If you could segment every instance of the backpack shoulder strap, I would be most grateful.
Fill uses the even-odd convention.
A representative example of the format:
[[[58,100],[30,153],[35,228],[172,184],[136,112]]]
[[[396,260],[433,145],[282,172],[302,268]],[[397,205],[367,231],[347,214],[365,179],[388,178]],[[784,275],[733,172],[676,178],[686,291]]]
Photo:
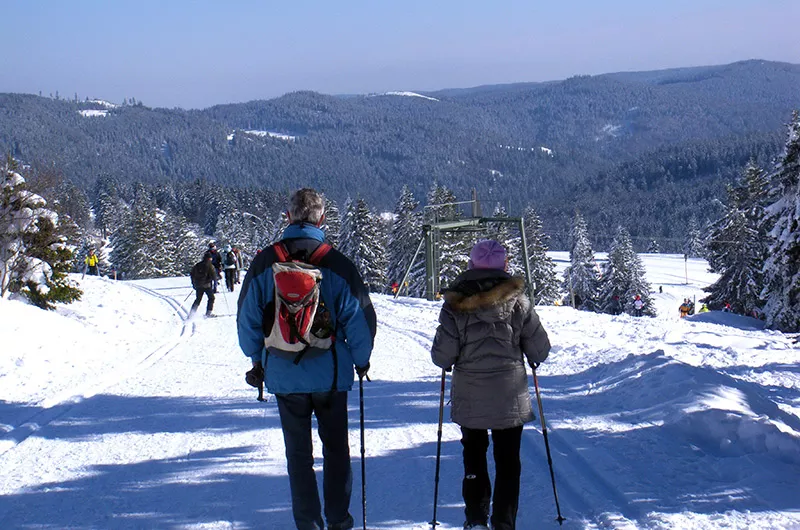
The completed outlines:
[[[323,242],[313,251],[308,260],[308,263],[312,265],[318,266],[321,261],[332,249],[331,245]]]
[[[277,260],[282,263],[290,261],[290,256],[288,250],[285,245],[285,244],[281,242],[276,242],[278,243],[273,244],[273,248],[276,254]]]

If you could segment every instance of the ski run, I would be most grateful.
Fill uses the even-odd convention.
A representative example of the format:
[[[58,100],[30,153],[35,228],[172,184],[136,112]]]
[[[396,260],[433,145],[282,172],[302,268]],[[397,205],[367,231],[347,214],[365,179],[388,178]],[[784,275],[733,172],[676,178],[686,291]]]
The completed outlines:
[[[185,320],[191,300],[188,278],[120,282],[77,275],[84,299],[49,313],[18,301],[0,300],[0,529],[172,528],[177,529],[292,529],[293,524],[283,442],[274,397],[261,404],[243,378],[250,364],[238,348],[235,323],[237,293],[219,293],[214,312],[220,318]],[[678,305],[714,281],[705,262],[672,255],[642,255],[658,316],[654,318],[605,315],[552,306],[537,308],[554,348],[538,373],[565,528],[763,528],[800,528],[800,351],[789,336],[759,329],[759,321],[717,311],[679,320]],[[365,382],[367,520],[371,529],[426,529],[432,516],[440,372],[429,359],[440,303],[372,295],[379,322],[369,382]],[[540,422],[525,426],[522,445],[523,468],[518,529],[559,528]],[[438,514],[441,529],[462,528],[460,432],[445,409]],[[351,449],[354,478],[351,513],[362,528],[358,385],[350,394]],[[321,474],[321,444],[316,439],[317,469]],[[551,253],[563,269],[566,253]]]

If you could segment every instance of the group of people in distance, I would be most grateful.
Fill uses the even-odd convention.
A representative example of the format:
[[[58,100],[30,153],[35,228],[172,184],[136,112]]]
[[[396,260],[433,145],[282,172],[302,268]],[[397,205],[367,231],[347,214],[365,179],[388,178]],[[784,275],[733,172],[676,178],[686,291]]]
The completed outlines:
[[[684,318],[687,316],[695,314],[695,305],[694,301],[690,298],[685,298],[683,302],[679,307],[680,318]],[[709,312],[709,308],[706,303],[702,303],[701,308],[696,312],[701,313]],[[730,312],[731,308],[730,303],[726,302],[723,305],[722,311],[726,312]]]
[[[645,303],[640,294],[636,294],[633,299],[633,316],[638,317],[644,316]],[[620,315],[623,311],[623,304],[618,295],[614,295],[612,299],[611,308],[611,314],[616,315]]]
[[[204,295],[207,297],[206,317],[213,316],[214,296],[218,291],[218,285],[224,271],[226,287],[229,292],[233,292],[236,284],[240,284],[240,274],[243,264],[241,252],[238,248],[226,245],[222,254],[217,250],[216,243],[212,241],[208,244],[208,248],[201,261],[194,265],[190,273],[190,277],[196,296],[189,313],[190,317],[194,314],[199,306]]]
[[[248,270],[239,297],[237,325],[240,348],[252,363],[246,381],[252,385],[265,384],[268,392],[275,394],[284,437],[294,522],[299,530],[348,530],[355,526],[350,510],[352,475],[349,444],[347,393],[353,386],[356,372],[361,382],[369,372],[377,319],[368,291],[356,267],[347,257],[324,243],[324,197],[306,187],[292,194],[288,211],[289,224],[280,242],[257,253]],[[451,373],[451,419],[461,427],[464,471],[461,487],[465,506],[465,528],[515,529],[520,489],[520,446],[524,424],[533,420],[526,365],[534,369],[548,357],[550,341],[526,292],[524,279],[508,275],[506,250],[495,240],[477,242],[471,251],[468,267],[445,292],[431,354],[433,364]],[[310,334],[292,353],[270,345],[273,331],[265,331],[265,323],[275,316],[275,307],[299,307],[283,297],[299,297],[305,287],[320,298],[316,313],[325,313],[333,333],[329,346],[318,347]],[[312,415],[316,416],[322,445],[324,512],[319,498],[312,445]],[[296,290],[286,294],[282,273],[309,273],[320,273],[317,287],[296,283]],[[490,430],[494,448],[495,468],[494,497],[487,462]],[[300,317],[288,326],[296,333],[303,323]]]

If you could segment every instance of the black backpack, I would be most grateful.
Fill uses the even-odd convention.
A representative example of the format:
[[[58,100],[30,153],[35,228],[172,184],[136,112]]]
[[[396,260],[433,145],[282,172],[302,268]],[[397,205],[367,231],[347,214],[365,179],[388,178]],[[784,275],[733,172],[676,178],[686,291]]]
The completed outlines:
[[[236,262],[235,255],[232,251],[226,254],[226,265],[235,265]]]
[[[197,289],[206,279],[206,265],[204,260],[194,265],[190,273],[190,277],[192,284],[193,288]]]

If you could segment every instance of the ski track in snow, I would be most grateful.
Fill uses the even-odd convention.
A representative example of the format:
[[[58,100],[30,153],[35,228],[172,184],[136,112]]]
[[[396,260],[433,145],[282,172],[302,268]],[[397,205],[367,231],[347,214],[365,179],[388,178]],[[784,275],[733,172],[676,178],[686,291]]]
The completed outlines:
[[[554,345],[550,359],[537,369],[565,528],[800,528],[800,441],[798,353],[783,335],[676,319],[677,303],[708,283],[700,268],[689,269],[695,283],[676,285],[684,276],[684,260],[666,256],[645,261],[649,271],[656,270],[666,292],[653,295],[661,317],[652,320],[598,315],[551,307],[537,309]],[[281,430],[274,399],[260,404],[242,378],[249,364],[238,348],[235,330],[236,293],[219,293],[215,309],[221,318],[186,320],[186,278],[117,283],[91,279],[86,286],[126,299],[125,291],[157,301],[164,315],[139,321],[140,332],[157,331],[158,318],[176,323],[159,341],[139,350],[127,345],[128,362],[109,360],[108,369],[71,377],[60,393],[57,384],[45,381],[51,399],[34,399],[21,381],[0,393],[0,470],[0,528],[293,528]],[[430,529],[441,372],[429,360],[440,305],[420,300],[375,296],[378,327],[370,375],[374,381],[364,383],[365,403],[368,528],[389,530]],[[557,528],[556,513],[540,423],[527,424],[522,439],[522,479],[518,528]],[[460,431],[445,409],[438,514],[441,530],[462,527]],[[359,529],[362,516],[358,392],[356,383],[349,402],[354,481],[351,511]],[[16,368],[40,361],[22,356],[13,363],[0,364],[0,381],[8,383]],[[84,304],[65,312],[67,318],[90,322],[91,288]],[[315,433],[315,470],[322,472],[321,445]]]

